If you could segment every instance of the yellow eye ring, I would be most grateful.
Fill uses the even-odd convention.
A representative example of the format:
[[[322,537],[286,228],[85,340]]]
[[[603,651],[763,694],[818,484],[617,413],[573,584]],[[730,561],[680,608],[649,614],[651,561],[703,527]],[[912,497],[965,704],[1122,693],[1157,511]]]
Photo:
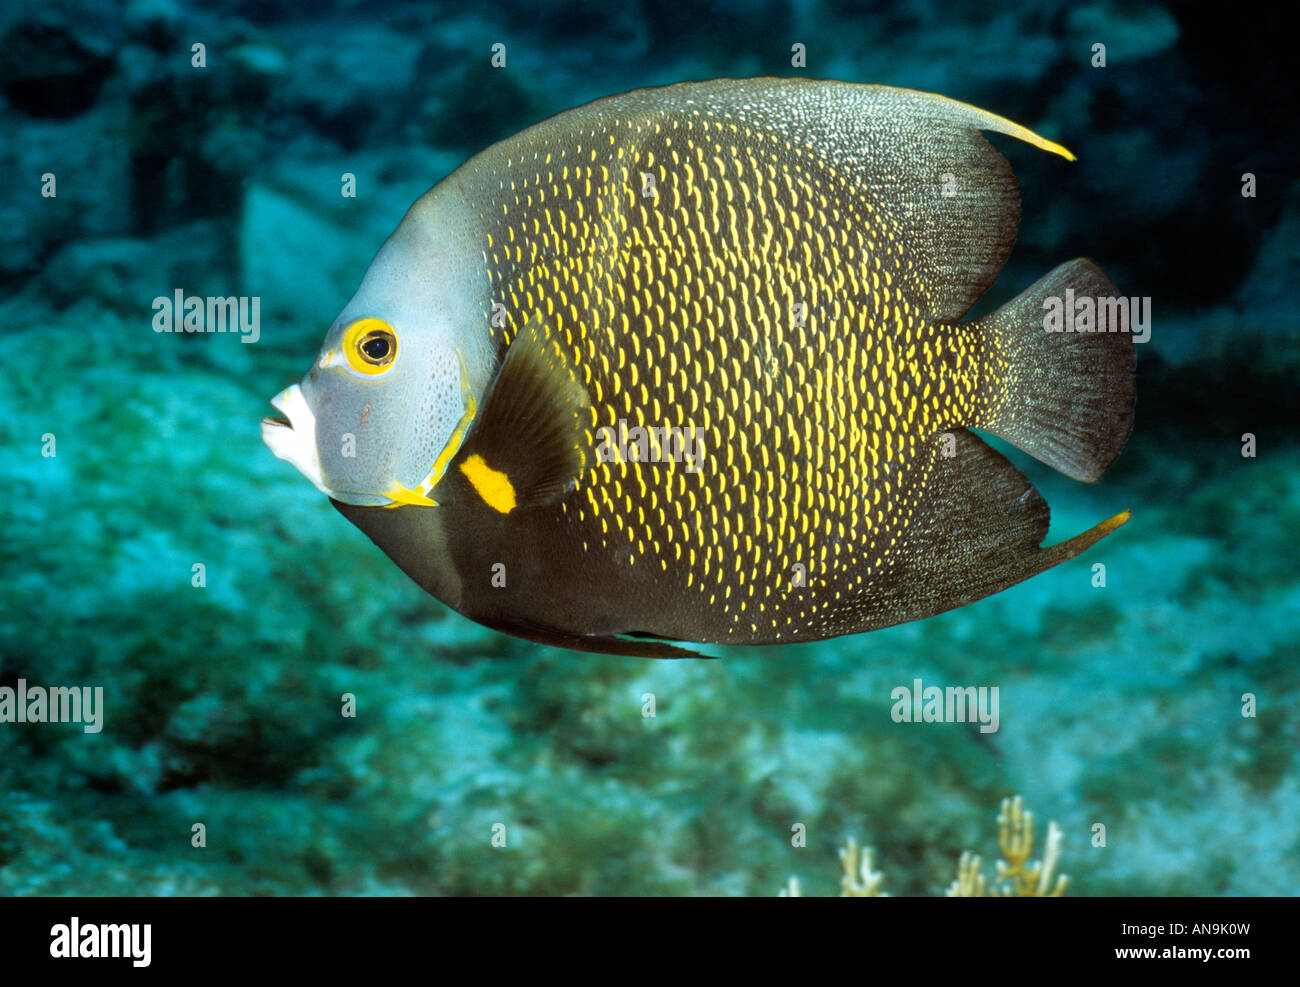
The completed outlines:
[[[393,366],[397,358],[398,342],[395,332],[385,321],[375,318],[364,318],[352,324],[344,333],[341,348],[349,367],[357,373],[373,376],[384,374]]]

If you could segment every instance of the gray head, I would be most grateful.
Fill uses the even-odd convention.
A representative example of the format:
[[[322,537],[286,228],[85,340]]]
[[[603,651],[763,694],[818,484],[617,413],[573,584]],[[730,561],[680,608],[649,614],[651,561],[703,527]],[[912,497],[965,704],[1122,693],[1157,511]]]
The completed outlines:
[[[335,500],[361,506],[434,505],[429,493],[462,440],[491,371],[492,356],[485,313],[487,280],[462,211],[436,190],[421,197],[374,258],[358,290],[329,329],[315,363],[301,381],[278,394],[271,402],[285,417],[263,419],[263,439],[276,455],[292,463],[319,489]]]

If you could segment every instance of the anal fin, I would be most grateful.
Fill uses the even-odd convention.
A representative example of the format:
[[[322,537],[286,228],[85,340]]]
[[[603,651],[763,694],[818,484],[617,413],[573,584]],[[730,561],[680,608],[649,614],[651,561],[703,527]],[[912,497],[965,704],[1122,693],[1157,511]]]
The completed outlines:
[[[1066,541],[1042,548],[1050,522],[1049,506],[1030,482],[1011,462],[965,428],[935,436],[931,446],[932,468],[913,518],[892,555],[897,558],[871,589],[866,614],[858,600],[857,612],[867,619],[856,630],[866,630],[919,619],[962,606],[999,592],[1076,556],[1129,519],[1127,510]]]

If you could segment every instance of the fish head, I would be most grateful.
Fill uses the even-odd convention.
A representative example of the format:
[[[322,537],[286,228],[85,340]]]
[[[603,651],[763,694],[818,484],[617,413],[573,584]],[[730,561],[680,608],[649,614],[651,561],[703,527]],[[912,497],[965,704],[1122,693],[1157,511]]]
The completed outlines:
[[[317,488],[334,500],[358,506],[391,507],[402,505],[437,506],[430,494],[461,442],[474,415],[487,361],[486,333],[468,332],[464,327],[467,301],[459,289],[457,271],[439,278],[440,248],[409,215],[373,260],[355,295],[331,325],[315,362],[301,380],[275,396],[271,403],[282,415],[262,419],[263,438],[274,454],[296,466]]]

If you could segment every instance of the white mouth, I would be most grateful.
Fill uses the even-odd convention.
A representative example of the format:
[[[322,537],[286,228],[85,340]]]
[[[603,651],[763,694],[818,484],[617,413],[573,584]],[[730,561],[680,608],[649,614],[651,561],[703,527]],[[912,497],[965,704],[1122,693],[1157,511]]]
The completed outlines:
[[[271,399],[271,404],[286,416],[287,421],[268,417],[262,420],[262,433],[264,441],[276,456],[292,464],[324,494],[333,496],[332,492],[324,485],[317,446],[314,415],[303,396],[299,385],[295,383]]]
[[[324,484],[317,443],[315,418],[298,384],[289,387],[271,399],[271,404],[284,414],[285,418],[266,417],[262,421],[263,440],[276,456],[292,464],[322,493],[334,500],[360,506],[388,506],[394,502],[391,498],[381,495],[333,490]]]

